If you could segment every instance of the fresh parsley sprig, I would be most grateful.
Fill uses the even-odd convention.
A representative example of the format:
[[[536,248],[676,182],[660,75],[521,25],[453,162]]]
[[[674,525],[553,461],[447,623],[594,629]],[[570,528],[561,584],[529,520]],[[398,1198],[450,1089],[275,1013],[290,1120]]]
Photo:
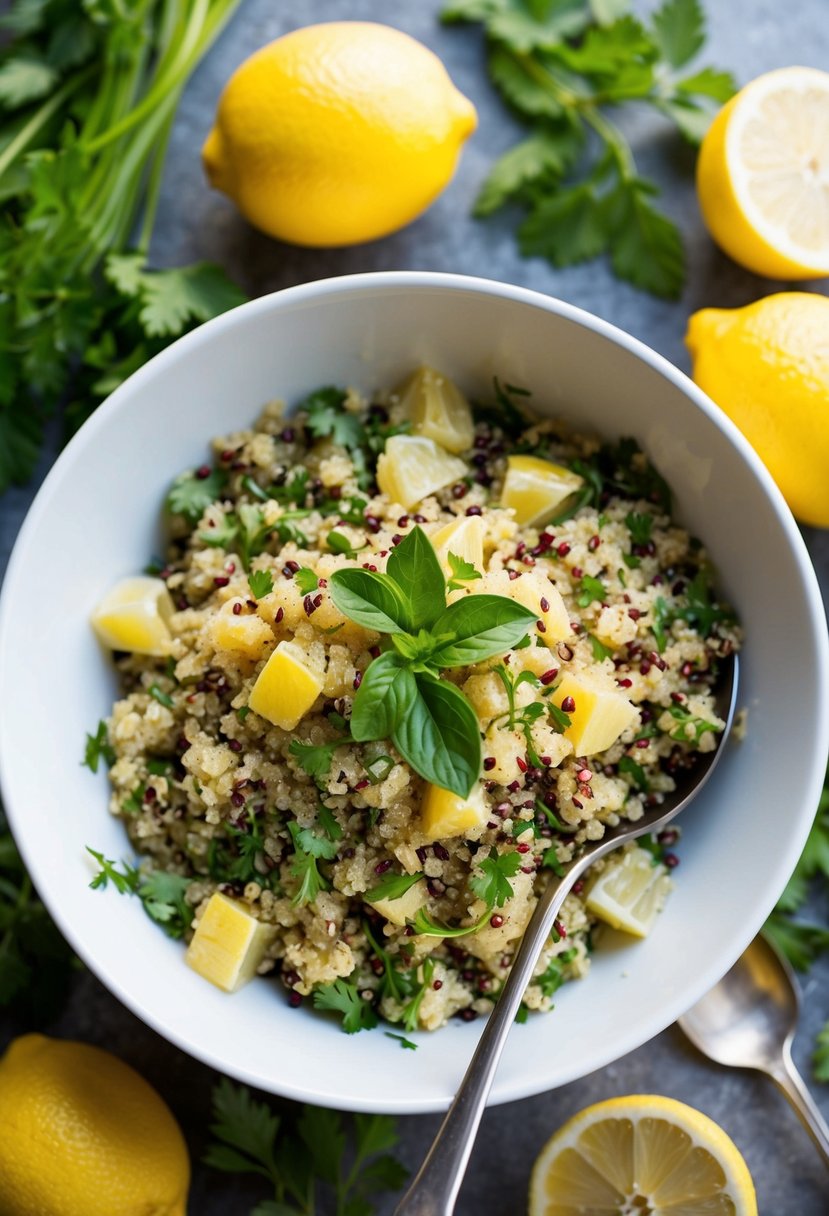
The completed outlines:
[[[479,776],[481,764],[480,726],[470,702],[454,684],[440,678],[443,670],[474,664],[504,653],[520,641],[535,618],[531,611],[504,596],[472,595],[446,607],[446,581],[433,547],[422,529],[416,526],[390,554],[386,574],[358,569],[337,570],[330,579],[333,602],[342,613],[365,628],[388,636],[389,648],[369,665],[354,700],[351,721],[352,737],[359,742],[390,738],[409,765],[427,780],[466,798]]]
[[[711,68],[689,69],[705,40],[705,16],[699,0],[666,0],[647,24],[632,16],[626,0],[450,0],[442,12],[444,22],[482,22],[487,35],[489,76],[510,107],[529,125],[529,135],[496,162],[479,195],[473,214],[482,218],[512,202],[524,207],[526,215],[518,230],[519,247],[524,255],[541,255],[560,268],[608,253],[616,275],[658,296],[678,297],[685,279],[685,258],[680,235],[674,223],[652,205],[657,187],[639,174],[629,142],[608,116],[607,110],[634,101],[647,104],[673,122],[688,141],[699,143],[717,107],[731,96],[736,86],[730,74]]]
[[[193,908],[186,902],[186,891],[193,879],[162,871],[143,872],[127,863],[122,863],[122,868],[99,852],[87,846],[87,851],[98,864],[99,869],[89,885],[93,889],[104,889],[111,883],[120,894],[137,895],[149,917],[161,925],[167,935],[175,939],[182,938],[192,924],[194,913]]]
[[[223,1078],[213,1090],[213,1122],[210,1129],[214,1138],[202,1159],[210,1168],[226,1173],[259,1175],[273,1187],[272,1197],[257,1205],[251,1216],[313,1216],[321,1211],[320,1202],[324,1194],[330,1196],[336,1216],[373,1216],[378,1192],[401,1189],[408,1173],[392,1154],[398,1140],[394,1122],[389,1116],[360,1114],[346,1117],[322,1107],[290,1107],[281,1118],[247,1089]]]
[[[467,926],[449,927],[434,920],[424,909],[420,909],[411,922],[417,934],[437,937],[456,938],[475,933],[486,924],[496,907],[502,907],[513,896],[513,888],[510,879],[514,878],[521,864],[521,855],[515,851],[499,854],[496,848],[492,846],[488,856],[476,862],[480,874],[470,881],[470,890],[487,905],[478,920]]]
[[[62,403],[68,430],[74,429],[124,379],[188,328],[243,301],[243,295],[216,267],[203,263],[164,271],[148,270],[146,264],[172,121],[185,82],[239,4],[239,0],[206,0],[199,4],[160,0],[116,4],[70,0],[38,0],[14,5],[5,18],[0,60],[0,176],[6,221],[0,241],[0,360],[4,366],[0,394],[0,491],[29,479],[39,455],[45,421]]]

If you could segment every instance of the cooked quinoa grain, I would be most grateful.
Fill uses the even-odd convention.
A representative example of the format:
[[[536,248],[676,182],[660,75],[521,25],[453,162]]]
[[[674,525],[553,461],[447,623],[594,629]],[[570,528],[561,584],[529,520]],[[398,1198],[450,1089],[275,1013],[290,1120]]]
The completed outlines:
[[[674,788],[676,774],[715,746],[721,729],[712,694],[720,660],[740,644],[734,617],[715,597],[704,548],[671,520],[669,489],[632,440],[609,445],[552,421],[519,420],[513,401],[476,411],[473,446],[447,453],[402,391],[365,400],[356,393],[324,388],[286,417],[281,402],[268,405],[253,428],[215,439],[212,462],[177,480],[168,499],[169,546],[157,573],[173,602],[165,654],[115,653],[122,691],[109,719],[111,812],[123,820],[146,878],[167,877],[180,898],[169,918],[189,941],[217,891],[269,927],[257,969],[288,991],[290,1005],[314,993],[315,1004],[339,1010],[349,1031],[372,1024],[377,1015],[411,1029],[437,1029],[455,1014],[468,1020],[492,1008],[540,889],[580,848],[623,819],[635,821]],[[498,595],[529,610],[516,645],[472,665],[442,669],[439,678],[471,706],[480,743],[479,780],[450,806],[387,735],[356,742],[350,726],[356,698],[370,699],[372,663],[398,645],[347,615],[337,594],[342,570],[386,573],[391,554],[419,530],[433,540],[447,578],[446,602]],[[595,917],[585,908],[585,883],[570,893],[524,998],[528,1010],[548,1010],[562,982],[585,975]],[[519,466],[547,478],[550,465],[564,478],[561,503],[533,523],[519,523],[506,474]],[[416,476],[435,455],[434,488],[412,502],[396,439],[425,434]],[[616,715],[617,726],[598,755],[574,750],[600,736],[601,710],[583,723],[585,688]],[[673,830],[652,845],[666,867],[676,865]],[[482,542],[477,566],[451,547]],[[448,549],[440,536],[452,524]]]

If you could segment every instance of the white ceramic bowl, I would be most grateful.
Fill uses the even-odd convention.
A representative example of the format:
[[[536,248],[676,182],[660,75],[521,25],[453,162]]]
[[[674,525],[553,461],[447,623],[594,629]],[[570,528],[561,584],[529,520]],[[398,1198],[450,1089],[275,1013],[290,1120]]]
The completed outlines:
[[[730,422],[684,376],[638,341],[565,303],[504,284],[438,274],[389,272],[302,285],[245,305],[178,341],[119,388],[70,443],[47,479],[23,527],[9,567],[0,607],[0,759],[4,797],[15,835],[35,883],[64,934],[91,969],[134,1012],[181,1048],[228,1074],[275,1093],[341,1108],[414,1113],[446,1107],[471,1053],[481,1025],[454,1022],[408,1053],[379,1030],[347,1038],[333,1021],[309,1009],[291,1010],[278,984],[257,981],[233,997],[220,993],[184,966],[182,946],[167,939],[130,898],[89,890],[88,844],[117,859],[131,854],[122,825],[107,814],[107,778],[80,767],[85,732],[107,714],[117,686],[88,625],[89,611],[117,578],[141,569],[159,546],[160,505],[173,475],[203,461],[208,437],[247,425],[270,397],[295,399],[322,384],[388,386],[420,360],[439,366],[472,394],[487,394],[494,376],[533,389],[535,406],[608,436],[635,435],[674,488],[681,520],[706,542],[747,631],[740,701],[749,708],[747,740],[732,744],[712,780],[683,819],[682,866],[666,912],[647,942],[607,938],[586,981],[566,986],[551,1013],[514,1028],[495,1082],[493,1102],[515,1099],[570,1081],[628,1052],[668,1025],[725,972],[761,926],[801,852],[824,773],[829,679],[826,628],[816,581],[798,530],[765,470]]]

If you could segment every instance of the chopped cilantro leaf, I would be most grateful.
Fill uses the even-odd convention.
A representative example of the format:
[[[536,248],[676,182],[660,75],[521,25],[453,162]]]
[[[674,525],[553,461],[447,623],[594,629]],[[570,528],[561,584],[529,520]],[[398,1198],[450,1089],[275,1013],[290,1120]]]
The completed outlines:
[[[98,872],[89,884],[92,889],[105,889],[111,881],[120,894],[133,894],[138,890],[139,874],[138,870],[127,863],[122,863],[124,870],[118,871],[116,863],[108,859],[101,853],[87,846],[86,851],[93,857],[100,867]]]
[[[320,787],[324,787],[328,780],[334,751],[345,743],[348,739],[338,738],[327,743],[316,745],[293,740],[289,748],[290,754],[296,757],[299,763],[306,773],[314,779]]]
[[[482,576],[472,563],[449,551],[448,560],[452,573],[447,585],[449,591],[464,589],[464,584],[476,580],[480,580]]]
[[[366,891],[364,898],[369,902],[375,902],[379,900],[395,900],[400,898],[417,883],[423,879],[423,873],[419,872],[409,875],[389,875],[383,878],[377,885]]]
[[[101,758],[110,767],[115,761],[116,756],[114,749],[109,742],[108,727],[105,720],[100,720],[96,731],[94,735],[87,733],[84,757],[82,764],[89,768],[93,773],[97,773]]]
[[[646,513],[629,512],[625,517],[625,523],[630,533],[632,542],[636,545],[645,546],[650,542],[654,519],[653,515]]]
[[[407,1031],[411,1033],[417,1029],[419,1011],[426,993],[431,985],[434,973],[434,962],[431,957],[427,957],[422,964],[422,980],[419,988],[403,1008],[403,1022]]]
[[[470,880],[470,889],[490,908],[503,906],[514,894],[509,879],[515,876],[520,866],[521,858],[520,853],[514,852],[499,855],[496,849],[493,845],[488,857],[476,863],[481,875]]]
[[[579,593],[577,599],[578,605],[583,608],[587,607],[594,602],[602,602],[606,599],[607,593],[603,583],[598,579],[589,575],[583,575],[579,582]]]
[[[340,1014],[342,1018],[342,1029],[349,1034],[374,1028],[379,1021],[371,1004],[363,998],[355,985],[339,977],[334,983],[319,985],[314,989],[313,998],[314,1008],[333,1011]]]
[[[334,443],[349,449],[359,447],[363,436],[363,429],[360,420],[345,409],[346,394],[343,390],[331,386],[317,389],[299,404],[297,410],[308,412],[307,428],[315,438],[330,437]]]
[[[319,585],[319,580],[314,571],[306,567],[302,567],[294,574],[294,579],[302,595],[306,595],[317,589]]]
[[[261,570],[251,572],[248,576],[248,583],[251,593],[255,599],[259,599],[270,594],[273,590],[273,577],[271,571]]]
[[[595,635],[589,634],[588,636],[591,646],[593,657],[597,662],[613,656],[613,649],[605,645]]]
[[[418,1045],[405,1037],[405,1036],[389,1031],[385,1031],[385,1036],[391,1039],[398,1041],[403,1049],[417,1050]]]
[[[299,885],[292,899],[293,905],[313,904],[321,891],[329,888],[328,880],[318,871],[317,858],[333,857],[336,847],[332,843],[316,836],[307,829],[301,829],[295,821],[287,825],[294,844],[294,859],[291,866],[291,875],[298,880]]]
[[[169,695],[159,688],[158,684],[154,683],[149,686],[148,692],[150,696],[163,706],[171,710],[174,706],[174,701]]]
[[[633,779],[634,783],[639,790],[643,792],[648,792],[649,788],[649,782],[644,767],[633,759],[630,755],[625,754],[620,759],[618,765],[619,772],[629,774]]]
[[[192,526],[198,523],[206,508],[219,499],[228,477],[222,470],[215,469],[205,477],[199,477],[198,474],[188,473],[181,475],[173,484],[167,496],[167,505],[170,512],[175,515],[182,515]]]

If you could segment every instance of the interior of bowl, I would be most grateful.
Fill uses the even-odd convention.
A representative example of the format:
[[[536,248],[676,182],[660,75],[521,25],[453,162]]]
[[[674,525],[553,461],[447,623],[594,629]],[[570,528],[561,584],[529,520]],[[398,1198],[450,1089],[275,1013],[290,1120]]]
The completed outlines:
[[[472,395],[487,396],[494,377],[531,389],[534,408],[607,436],[635,435],[672,486],[682,523],[704,540],[747,630],[740,701],[748,710],[748,737],[730,744],[716,775],[683,819],[682,863],[668,908],[650,937],[640,945],[606,934],[587,980],[565,987],[554,1010],[514,1029],[495,1083],[493,1101],[512,1100],[576,1078],[630,1050],[667,1025],[725,972],[765,920],[800,852],[818,796],[827,734],[827,646],[819,592],[798,532],[774,487],[731,425],[675,370],[625,335],[557,301],[503,285],[429,274],[364,275],[291,289],[240,308],[177,343],[118,390],[68,446],[37,498],[12,557],[0,607],[0,676],[7,709],[0,724],[1,782],[12,826],[40,892],[73,946],[115,994],[163,1035],[221,1070],[273,1092],[348,1109],[413,1112],[444,1108],[457,1086],[481,1026],[454,1023],[433,1035],[418,1035],[418,1052],[404,1051],[380,1030],[348,1037],[322,1014],[288,1008],[281,985],[261,981],[227,997],[185,967],[182,950],[145,917],[136,901],[91,890],[87,844],[114,858],[131,856],[123,826],[107,814],[107,779],[81,768],[84,734],[108,713],[116,690],[112,670],[90,632],[89,612],[115,579],[141,570],[160,544],[160,505],[173,476],[205,459],[209,437],[248,425],[269,398],[297,399],[320,384],[388,387],[421,361],[440,367]]]

